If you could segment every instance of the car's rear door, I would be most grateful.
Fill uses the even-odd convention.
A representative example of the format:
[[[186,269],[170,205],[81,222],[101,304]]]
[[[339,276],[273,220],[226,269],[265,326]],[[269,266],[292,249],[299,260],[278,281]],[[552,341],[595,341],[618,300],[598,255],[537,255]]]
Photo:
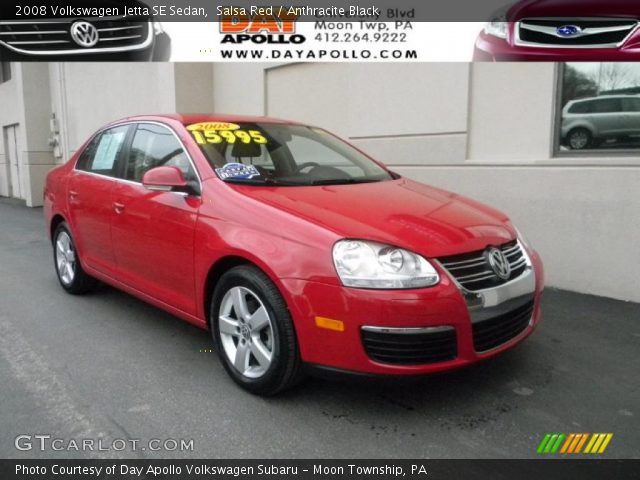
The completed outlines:
[[[640,97],[630,97],[623,99],[624,118],[625,130],[628,135],[640,135]]]
[[[121,180],[117,182],[113,192],[113,209],[112,234],[119,279],[130,286],[188,314],[196,314],[194,275],[194,242],[196,221],[200,204],[200,197],[183,193],[151,191],[142,186],[142,176],[150,169],[159,166],[175,166],[181,169],[188,180],[198,182],[198,177],[187,151],[175,133],[169,127],[156,123],[138,123],[135,129]]]
[[[107,129],[95,136],[86,147],[69,176],[67,191],[70,221],[78,250],[85,265],[112,277],[115,272],[115,259],[111,241],[112,195],[130,130],[130,126],[126,125]]]
[[[622,111],[622,104],[621,99],[617,97],[607,98],[606,97],[597,100],[595,103],[595,112],[593,116],[597,127],[597,129],[601,136],[616,136],[624,133],[625,126]]]

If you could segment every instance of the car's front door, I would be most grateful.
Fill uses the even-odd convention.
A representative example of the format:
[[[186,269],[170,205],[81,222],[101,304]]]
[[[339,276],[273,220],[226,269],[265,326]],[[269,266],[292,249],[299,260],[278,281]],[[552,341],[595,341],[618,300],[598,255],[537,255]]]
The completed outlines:
[[[67,189],[70,222],[78,249],[85,265],[110,276],[114,275],[116,268],[111,236],[112,196],[130,126],[120,126],[103,131],[95,136],[84,150],[70,174]]]
[[[159,166],[175,166],[181,169],[186,179],[198,182],[198,178],[187,152],[173,131],[166,126],[154,123],[141,123],[136,125],[131,145],[128,152],[122,179],[117,182],[113,194],[112,238],[118,270],[118,278],[126,284],[171,306],[189,314],[196,314],[194,275],[194,242],[196,221],[200,204],[200,197],[176,192],[161,192],[149,190],[142,185],[142,176],[150,169]]]

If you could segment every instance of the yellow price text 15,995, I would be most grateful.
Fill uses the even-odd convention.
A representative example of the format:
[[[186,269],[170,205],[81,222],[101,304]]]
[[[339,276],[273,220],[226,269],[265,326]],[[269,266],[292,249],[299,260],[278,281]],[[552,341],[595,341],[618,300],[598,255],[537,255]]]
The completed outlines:
[[[221,131],[217,130],[202,130],[204,131],[195,130],[191,131],[191,132],[197,143],[201,145],[212,144],[219,144],[225,142],[231,144],[238,142],[246,144],[252,143],[263,144],[267,144],[268,140],[264,137],[260,131],[256,130],[251,130],[247,131],[241,130],[225,130]]]

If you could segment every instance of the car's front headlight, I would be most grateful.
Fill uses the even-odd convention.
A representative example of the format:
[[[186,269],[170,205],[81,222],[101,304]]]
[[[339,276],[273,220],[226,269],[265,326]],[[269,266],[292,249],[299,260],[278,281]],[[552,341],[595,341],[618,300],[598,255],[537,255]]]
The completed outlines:
[[[485,34],[494,36],[503,39],[507,39],[509,23],[507,20],[507,14],[512,5],[509,5],[502,8],[496,12],[491,16],[490,21],[485,24],[484,30]]]
[[[333,250],[333,259],[338,274],[344,286],[360,288],[383,289],[403,289],[429,287],[435,285],[439,282],[439,275],[433,266],[421,256],[403,249],[370,241],[358,240],[342,240],[335,244]]]

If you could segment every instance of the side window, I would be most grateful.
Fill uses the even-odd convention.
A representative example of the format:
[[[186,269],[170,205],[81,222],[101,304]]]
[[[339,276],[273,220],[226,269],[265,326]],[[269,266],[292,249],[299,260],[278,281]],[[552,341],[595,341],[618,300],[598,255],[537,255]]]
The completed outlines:
[[[590,113],[591,109],[590,107],[592,103],[593,102],[579,102],[571,106],[569,110],[569,113],[576,114],[583,114]]]
[[[609,99],[602,99],[595,102],[595,113],[616,113],[622,110],[621,104],[621,100],[618,98],[611,98]]]
[[[138,124],[130,151],[125,174],[125,179],[141,183],[143,175],[150,169],[161,166],[175,166],[181,170],[186,180],[191,181],[197,180],[197,176],[185,151],[173,132],[166,127],[153,124]]]
[[[90,143],[82,154],[76,166],[77,169],[93,173],[115,177],[117,174],[117,164],[124,145],[129,126],[122,126],[107,130],[96,136]]]
[[[627,99],[623,99],[623,103],[624,111],[627,112],[640,113],[640,98],[625,98]]]

